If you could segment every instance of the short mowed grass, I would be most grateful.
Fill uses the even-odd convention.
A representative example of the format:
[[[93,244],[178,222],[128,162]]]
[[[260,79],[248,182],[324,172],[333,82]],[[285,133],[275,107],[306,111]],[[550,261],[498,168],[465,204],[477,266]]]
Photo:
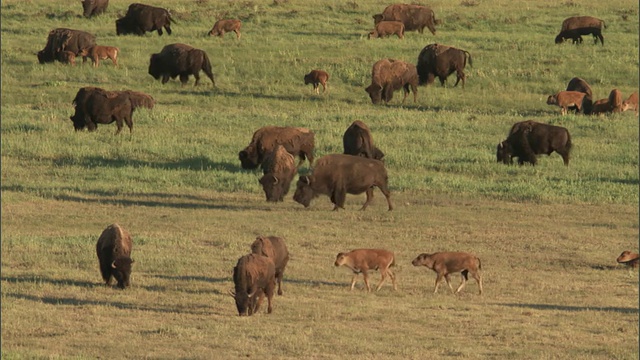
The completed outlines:
[[[626,97],[638,88],[638,3],[631,1],[429,1],[441,23],[436,34],[409,32],[404,38],[366,40],[375,15],[391,3],[376,1],[265,1],[154,1],[148,4],[169,8],[176,21],[172,35],[116,36],[114,20],[125,13],[130,1],[112,0],[106,14],[93,19],[82,19],[79,1],[12,0],[1,3],[2,292],[2,357],[8,359],[54,358],[71,359],[100,358],[222,359],[243,357],[345,359],[492,358],[523,359],[569,358],[588,359],[638,359],[638,274],[617,265],[614,259],[624,250],[638,251],[638,118],[631,112],[599,117],[561,116],[559,108],[546,105],[547,96],[563,89],[573,76],[589,81],[598,100],[616,88]],[[283,203],[267,203],[258,181],[261,172],[241,170],[237,155],[258,128],[269,125],[307,127],[316,133],[316,157],[342,152],[342,133],[357,118],[370,125],[376,144],[384,151],[395,210],[388,212],[381,192],[365,212],[358,211],[365,195],[348,195],[346,209],[334,213],[328,197],[318,197],[307,210],[292,200],[293,187]],[[416,63],[420,49],[434,41],[470,51],[466,88],[435,84],[419,88],[417,103],[398,92],[388,105],[373,106],[364,90],[371,80],[371,65],[384,57]],[[233,267],[257,235],[284,236],[292,256],[284,279],[284,295],[274,297],[274,313],[239,318],[229,291]],[[157,99],[155,109],[135,111],[133,132],[114,136],[115,125],[100,125],[95,133],[73,132],[71,100],[82,86],[143,91]],[[537,167],[496,164],[495,149],[514,122],[530,119],[568,128],[574,145],[568,168],[558,155],[540,156]],[[120,47],[119,67],[103,60],[99,68],[38,63],[35,53],[44,47],[48,31],[61,26],[95,33],[98,44]],[[213,65],[216,87],[204,76],[197,88],[174,80],[164,85],[147,74],[149,55],[176,41],[206,50]],[[337,252],[366,247],[394,250],[399,287],[395,293],[388,283],[379,292],[367,294],[360,279],[355,291],[349,292],[350,271],[332,266]],[[420,252],[468,251],[481,258],[485,292],[481,297],[473,279],[458,297],[445,286],[433,295],[434,272],[410,264]],[[103,228],[116,221],[132,233],[134,266],[132,288],[122,291],[102,285],[94,246]],[[586,14],[606,20],[605,46],[595,46],[590,36],[580,46],[553,44],[563,18]],[[241,40],[230,34],[221,39],[206,36],[216,19],[224,17],[243,20]],[[329,92],[317,96],[302,77],[314,68],[330,72]],[[370,278],[376,285],[380,275],[375,271]],[[310,170],[306,163],[299,170],[302,175]]]

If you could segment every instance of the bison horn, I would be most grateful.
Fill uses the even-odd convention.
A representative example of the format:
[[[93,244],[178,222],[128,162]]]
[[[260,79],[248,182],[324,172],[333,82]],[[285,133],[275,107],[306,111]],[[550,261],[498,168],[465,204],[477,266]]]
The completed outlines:
[[[235,298],[236,294],[235,291],[234,291],[231,289],[229,289],[228,292],[229,295]]]
[[[504,146],[502,142],[499,143],[499,148],[503,148]]]
[[[278,183],[278,178],[275,176],[273,176],[274,180],[274,185]]]
[[[252,293],[248,295],[248,298],[252,298],[256,293],[258,289],[255,289]]]
[[[115,269],[116,267],[115,262],[116,261],[112,262],[111,267]]]
[[[310,178],[307,176],[302,176],[300,180],[305,183],[309,185],[310,185]]]

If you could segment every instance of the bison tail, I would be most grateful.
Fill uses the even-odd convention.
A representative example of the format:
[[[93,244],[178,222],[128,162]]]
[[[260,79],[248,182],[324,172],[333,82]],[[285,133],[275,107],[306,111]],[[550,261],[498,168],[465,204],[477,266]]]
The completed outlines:
[[[478,269],[482,270],[482,267],[480,258],[476,257],[476,259],[478,263]]]
[[[571,137],[569,132],[567,130],[567,141],[565,146],[567,151],[567,153],[569,153],[572,147]]]
[[[466,56],[467,58],[468,56],[468,62],[470,66],[473,66],[472,62],[472,58],[470,53],[468,51],[464,51],[464,52]]]
[[[211,80],[213,84],[214,88],[215,86],[215,82],[210,61],[206,52],[202,51],[203,61],[202,65],[202,69],[205,73]]]
[[[167,12],[167,17],[169,21],[170,22],[176,24],[177,24],[177,23],[174,18],[171,17],[170,13]]]
[[[604,29],[606,29],[607,28],[606,24],[604,20],[601,20],[601,23]]]

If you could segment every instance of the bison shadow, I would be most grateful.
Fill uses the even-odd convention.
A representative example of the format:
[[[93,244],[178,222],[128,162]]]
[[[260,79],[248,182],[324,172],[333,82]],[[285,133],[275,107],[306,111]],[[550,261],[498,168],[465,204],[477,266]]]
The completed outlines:
[[[82,203],[86,203],[107,204],[121,206],[135,206],[158,207],[166,207],[180,209],[203,209],[216,210],[214,209],[233,211],[239,211],[252,209],[256,209],[254,205],[250,206],[242,206],[222,204],[185,202],[177,203],[174,202],[170,203],[160,201],[144,200],[111,199],[89,198],[77,196],[63,195],[55,195],[51,197],[56,200],[65,201],[72,201]],[[207,199],[212,201],[215,199]]]
[[[56,286],[74,286],[88,288],[92,288],[104,285],[97,281],[95,282],[74,280],[72,279],[52,279],[44,277],[30,275],[28,276],[20,276],[8,277],[2,276],[0,279],[7,282],[12,283],[41,283],[50,284]]]
[[[159,278],[159,279],[175,281],[200,281],[210,283],[214,283],[233,282],[233,279],[231,277],[221,278],[215,278],[200,276],[195,276],[183,275],[179,276],[157,275],[150,275],[150,277]]]
[[[74,165],[78,165],[87,168],[102,168],[106,167],[117,168],[131,167],[138,168],[147,167],[155,169],[186,170],[193,170],[198,171],[203,170],[224,171],[232,173],[236,173],[242,170],[240,166],[225,162],[215,162],[206,157],[201,156],[182,159],[178,161],[166,162],[154,162],[126,159],[115,159],[95,156],[93,157],[84,157],[75,162],[74,160]],[[63,166],[68,165],[68,160],[64,158],[62,159],[56,159],[52,162],[58,166]]]
[[[533,309],[538,310],[557,310],[573,312],[584,311],[596,311],[615,312],[627,314],[636,314],[640,313],[640,309],[636,308],[606,307],[592,306],[594,307],[578,306],[557,305],[547,304],[528,304],[506,303],[498,303],[493,305],[512,307]]]

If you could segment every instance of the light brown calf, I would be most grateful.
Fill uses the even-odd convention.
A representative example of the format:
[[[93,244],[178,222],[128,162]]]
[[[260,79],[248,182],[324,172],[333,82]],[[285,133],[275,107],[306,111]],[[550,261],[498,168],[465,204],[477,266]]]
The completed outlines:
[[[57,60],[61,62],[61,63],[70,64],[75,67],[75,60],[76,56],[73,52],[69,51],[60,51],[56,53]]]
[[[241,25],[241,21],[236,19],[224,19],[222,20],[218,20],[210,31],[208,36],[218,36],[223,37],[225,32],[229,32],[234,31],[238,40],[241,36],[240,31]]]
[[[635,269],[639,267],[640,257],[639,253],[634,253],[630,251],[623,251],[616,261],[621,264],[623,264],[630,267],[630,268]]]
[[[465,287],[469,272],[477,282],[479,287],[479,294],[481,295],[483,291],[481,273],[481,263],[479,258],[472,254],[461,252],[437,252],[432,254],[423,253],[416,257],[411,263],[415,266],[425,266],[437,273],[434,292],[437,293],[438,288],[443,278],[445,279],[452,292],[456,295]],[[455,292],[451,286],[449,274],[460,272],[462,279],[461,283]]]
[[[319,94],[319,85],[323,85],[323,94],[328,87],[327,82],[329,78],[329,74],[325,71],[321,70],[312,70],[310,73],[305,75],[304,78],[305,85],[312,83],[316,94]]]
[[[397,290],[395,276],[390,267],[395,265],[395,257],[393,253],[389,251],[381,249],[356,249],[346,253],[339,253],[336,258],[335,265],[336,267],[344,265],[354,272],[351,284],[351,290],[353,290],[359,273],[363,274],[365,284],[368,292],[372,291],[368,279],[368,270],[379,270],[381,274],[381,280],[375,291],[379,291],[385,280],[387,275],[391,278],[394,290]]]
[[[627,98],[627,99],[623,101],[621,107],[621,111],[633,110],[635,111],[635,115],[638,116],[639,115],[638,110],[638,93],[637,91],[633,93]]]
[[[611,109],[611,112],[621,112],[622,106],[622,93],[617,89],[613,89],[610,93],[608,99],[609,104]]]
[[[598,100],[597,101],[593,103],[592,108],[591,115],[597,115],[604,114],[610,112],[611,112],[611,107],[607,98],[602,99]]]
[[[582,103],[585,93],[576,91],[561,91],[553,95],[548,96],[547,105],[556,105],[562,108],[561,113],[564,116],[567,112],[567,108],[572,106],[576,107],[578,111],[581,111]]]
[[[369,33],[368,37],[369,39],[373,38],[384,37],[396,34],[400,40],[404,38],[405,27],[403,22],[397,21],[381,21],[375,25],[375,29]]]
[[[92,61],[94,67],[99,66],[99,61],[102,60],[110,59],[116,67],[117,65],[117,58],[120,51],[117,47],[96,45],[92,47],[81,51],[79,55],[85,57],[89,57]]]

